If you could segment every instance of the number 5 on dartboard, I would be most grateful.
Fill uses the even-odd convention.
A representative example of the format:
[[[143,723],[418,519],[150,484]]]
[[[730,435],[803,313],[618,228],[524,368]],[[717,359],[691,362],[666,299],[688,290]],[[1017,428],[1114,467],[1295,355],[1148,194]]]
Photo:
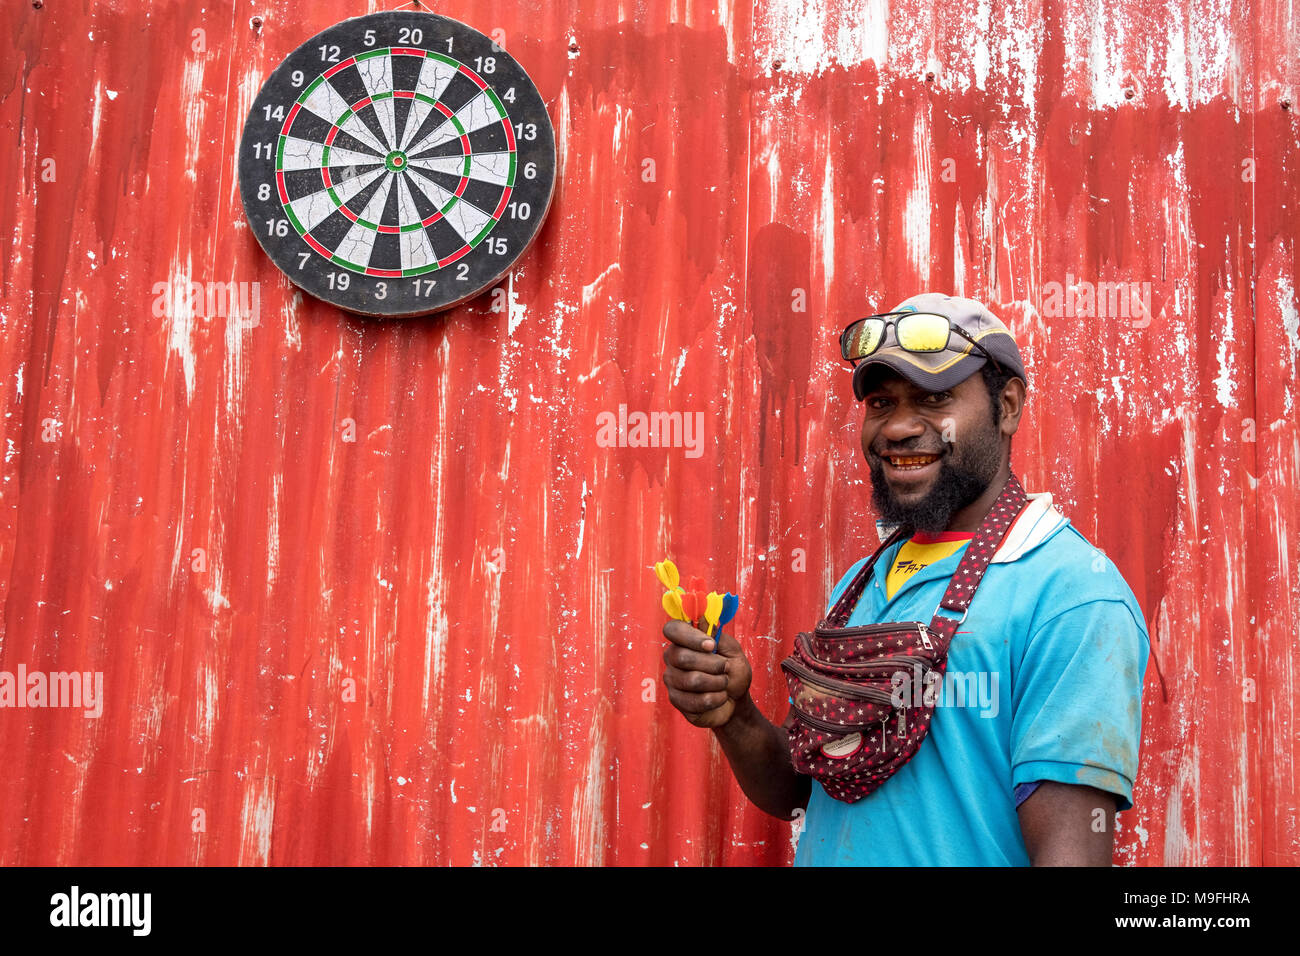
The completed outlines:
[[[515,264],[538,234],[551,201],[555,176],[555,135],[540,94],[520,65],[488,37],[449,18],[408,11],[375,14],[345,21],[304,42],[276,68],[255,99],[244,128],[239,159],[241,198],[258,243],[292,282],[318,298],[357,313],[388,318],[430,313],[463,302],[496,283]],[[436,281],[444,272],[453,282]]]

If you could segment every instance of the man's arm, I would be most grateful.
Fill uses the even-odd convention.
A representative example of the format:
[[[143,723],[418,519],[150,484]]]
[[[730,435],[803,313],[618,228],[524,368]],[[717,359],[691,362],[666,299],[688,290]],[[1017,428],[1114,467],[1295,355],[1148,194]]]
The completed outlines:
[[[1026,850],[1033,865],[1110,865],[1112,857],[1116,812],[1131,808],[1139,755],[1142,682],[1149,645],[1143,626],[1126,601],[1107,597],[1090,599],[1057,612],[1036,627],[1021,658],[1012,693],[1011,787],[1042,780],[1039,786],[1017,809]]]
[[[1019,823],[1032,866],[1110,866],[1112,862],[1116,799],[1113,794],[1091,787],[1044,781],[1018,808]]]
[[[743,793],[761,810],[782,819],[794,819],[796,809],[806,808],[811,791],[811,778],[796,773],[791,762],[788,733],[773,724],[760,712],[748,692],[753,672],[737,640],[729,635],[719,634],[718,652],[713,654],[714,640],[682,621],[669,621],[662,630],[670,643],[664,653],[665,668],[664,679],[672,703],[693,725],[713,729]]]

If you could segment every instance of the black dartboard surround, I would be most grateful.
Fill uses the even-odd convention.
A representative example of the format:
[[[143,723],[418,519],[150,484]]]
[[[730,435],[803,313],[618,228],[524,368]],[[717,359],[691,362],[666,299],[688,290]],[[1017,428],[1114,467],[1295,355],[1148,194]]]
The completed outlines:
[[[423,315],[461,303],[496,283],[528,249],[549,209],[557,167],[554,132],[540,94],[520,65],[490,38],[457,21],[425,12],[381,12],[340,22],[302,44],[275,69],[252,104],[239,147],[240,191],[247,219],[263,249],[290,280],[311,295],[352,312],[379,318]]]

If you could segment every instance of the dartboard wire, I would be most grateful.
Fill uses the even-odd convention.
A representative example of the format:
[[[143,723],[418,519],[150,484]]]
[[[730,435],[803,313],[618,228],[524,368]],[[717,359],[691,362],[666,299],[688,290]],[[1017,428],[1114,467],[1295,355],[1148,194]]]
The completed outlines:
[[[304,90],[296,101],[296,106],[315,116],[323,123],[330,123],[329,117],[338,114],[340,107],[347,108],[347,102],[324,73],[317,76]],[[355,134],[351,133],[359,142],[380,155],[386,154],[388,150],[365,124],[361,122]],[[286,123],[284,130],[288,130],[290,124]],[[319,98],[322,102],[313,102]],[[331,76],[334,71],[327,71]]]
[[[390,117],[390,123],[385,123],[385,115],[379,107],[380,100],[391,97],[394,91],[394,87],[390,48],[380,48],[379,50],[355,56],[355,69],[368,95],[365,100],[385,137],[386,150],[390,152],[397,148],[394,129],[395,123]]]
[[[389,229],[380,229],[378,225],[370,222],[363,217],[359,220],[333,192],[329,167],[329,155],[331,146],[337,133],[342,131],[342,125],[372,98],[367,98],[351,107],[334,122],[323,144],[321,164],[322,176],[331,198],[347,218],[380,231],[396,231]],[[446,190],[453,198],[440,209],[442,216],[446,216],[461,198],[468,185],[472,154],[465,155],[458,188],[454,192]],[[406,163],[405,154],[401,151],[395,150],[385,158],[386,163],[395,161],[394,156],[398,154],[402,155],[402,162]],[[462,131],[460,136],[463,148],[469,148],[468,136]],[[455,124],[459,132],[462,128],[454,115],[449,115],[449,122]],[[380,94],[381,97],[395,96],[397,92]],[[390,171],[397,172],[389,165]],[[415,228],[416,224],[411,224],[411,228]],[[404,170],[400,175],[407,175]]]
[[[412,188],[419,190],[435,208],[434,212],[420,222],[422,226],[428,226],[444,217],[446,209],[450,209],[457,201],[457,197],[433,181],[422,177],[411,175],[406,178]],[[438,191],[431,194],[430,188]]]
[[[507,132],[508,139],[513,140],[513,132],[508,111],[492,87],[480,87],[480,93],[463,105],[453,114],[442,104],[438,102],[438,108],[449,120],[454,116],[457,122],[457,131],[464,135],[488,128],[499,122]],[[437,139],[438,134],[445,129],[447,124],[445,122],[430,130],[418,140],[406,144],[403,148],[408,154],[423,146],[427,149],[432,149],[448,141],[449,137]],[[473,112],[475,106],[486,101],[490,101],[495,111],[495,116],[475,125],[465,114]],[[473,73],[466,69],[462,67],[468,75]],[[511,150],[515,149],[512,141]],[[469,151],[468,144],[465,151]],[[471,77],[478,81],[477,77]]]
[[[299,97],[282,127],[277,158],[277,181],[283,206],[297,232],[317,253],[356,272],[387,277],[419,274],[448,266],[470,252],[499,223],[513,189],[517,165],[517,146],[508,111],[492,88],[464,64],[433,51],[411,48],[381,48],[335,65],[317,77]],[[294,213],[284,187],[282,166],[285,141],[292,138],[313,146],[317,141],[291,136],[290,131],[299,109],[314,112],[303,105],[323,81],[348,66],[354,67],[368,95],[350,107],[335,121],[321,146],[320,170],[329,199],[353,224],[331,252],[313,237]],[[439,96],[457,73],[463,74],[477,86],[480,92],[454,112],[439,100],[415,90],[376,90],[371,70],[362,70],[357,62],[379,56],[416,55],[427,58],[415,83],[419,86],[431,60],[456,70],[438,89]],[[387,183],[372,194],[361,214],[356,214],[337,196],[329,172],[330,148],[340,132],[348,134],[377,159],[382,159],[392,172]],[[409,233],[419,230],[421,247],[436,258],[424,229],[440,219],[446,219],[463,242],[460,248],[431,264],[384,271],[352,260],[372,256],[378,233]],[[419,189],[436,208],[434,213],[422,220],[393,227],[370,221],[364,214],[371,208],[381,209],[400,178]],[[394,111],[391,124],[386,124],[375,102],[400,97],[430,105],[418,122],[412,110],[399,132]],[[407,162],[399,172],[392,169],[393,154],[424,146],[426,151],[453,139],[460,139],[462,156],[428,157]],[[500,123],[507,139],[506,149],[474,154],[468,133]],[[355,124],[355,134],[341,127],[370,105],[377,123],[394,144],[383,157],[365,141],[379,142],[367,124]],[[490,212],[463,198],[470,178],[502,187],[496,208]],[[414,172],[456,175],[445,169],[425,168],[431,160],[450,159],[459,164],[457,188],[454,193],[431,180],[426,184]],[[509,163],[505,184],[496,181],[501,173],[491,168],[491,177],[473,176],[475,156],[506,155]],[[442,113],[444,121],[404,149],[399,148],[414,122],[417,132],[432,110]],[[469,115],[479,110],[496,115],[469,128]],[[436,196],[430,196],[425,185],[451,197],[439,208]],[[387,60],[383,73],[393,86],[391,60]],[[331,82],[327,88],[337,100],[338,90]],[[313,193],[294,199],[293,203],[309,198]],[[455,134],[441,133],[450,125]],[[443,138],[428,142],[441,134]]]
[[[388,174],[382,167],[375,170],[370,170],[355,176],[345,182],[349,191],[347,197],[340,199],[336,190],[343,188],[343,184],[335,183],[291,199],[289,197],[283,171],[277,171],[277,186],[281,203],[290,219],[300,233],[310,232],[331,215],[334,210],[339,209],[356,195],[370,186],[378,176]],[[295,204],[314,204],[323,195],[331,206],[307,225],[308,218],[293,208]],[[324,176],[328,170],[320,170]]]

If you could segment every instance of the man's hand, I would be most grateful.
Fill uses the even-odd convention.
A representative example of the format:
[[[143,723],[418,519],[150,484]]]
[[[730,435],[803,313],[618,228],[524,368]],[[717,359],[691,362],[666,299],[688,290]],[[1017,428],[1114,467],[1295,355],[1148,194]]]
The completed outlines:
[[[715,641],[685,622],[674,620],[664,625],[663,634],[670,642],[664,653],[664,681],[669,689],[670,702],[694,725],[712,729],[744,793],[760,810],[787,821],[808,804],[812,779],[794,772],[790,757],[788,732],[766,720],[749,695],[753,671],[736,638],[720,633],[717,653],[712,653]]]
[[[673,620],[664,625],[663,634],[671,642],[662,655],[666,666],[663,678],[668,688],[671,703],[696,727],[719,728],[726,724],[735,713],[736,703],[746,695],[752,681],[752,669],[738,641],[729,635],[718,634],[718,653],[712,653],[716,642],[700,630],[683,621]]]

